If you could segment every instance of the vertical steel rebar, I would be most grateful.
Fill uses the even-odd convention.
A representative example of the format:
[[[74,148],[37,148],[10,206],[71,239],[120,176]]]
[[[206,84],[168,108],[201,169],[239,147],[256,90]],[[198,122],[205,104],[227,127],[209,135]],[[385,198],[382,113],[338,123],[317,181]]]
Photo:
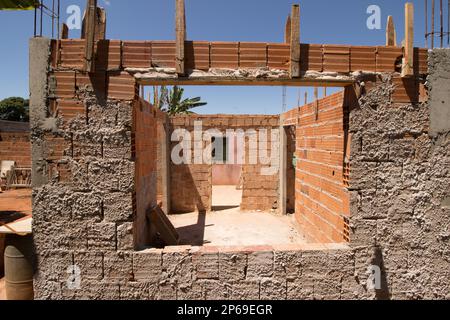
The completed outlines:
[[[43,9],[44,1],[42,0],[40,3],[40,37],[44,36],[43,35]]]
[[[57,0],[57,32],[58,34],[57,35],[58,40],[60,36],[60,0]]]
[[[52,0],[52,40],[54,37],[54,29],[55,13],[55,0]]]
[[[428,40],[428,0],[425,0],[425,37],[426,47],[427,49],[429,45]]]
[[[444,30],[443,23],[444,25],[443,16],[443,0],[440,0],[440,47],[443,48],[444,44]]]
[[[35,5],[34,14],[34,37],[38,36],[37,35],[37,8]]]
[[[434,44],[435,28],[435,0],[432,0],[432,16],[431,37],[432,35],[431,42],[431,46],[432,50],[434,48]]]

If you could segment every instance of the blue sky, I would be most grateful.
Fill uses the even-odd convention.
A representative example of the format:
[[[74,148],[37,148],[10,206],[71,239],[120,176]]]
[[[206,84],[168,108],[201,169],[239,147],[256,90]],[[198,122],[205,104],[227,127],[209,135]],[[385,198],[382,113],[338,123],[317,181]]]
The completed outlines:
[[[301,42],[306,43],[348,44],[359,45],[385,45],[385,23],[388,15],[393,15],[396,26],[398,41],[403,40],[404,28],[404,0],[301,0]],[[284,26],[292,4],[298,1],[279,0],[186,0],[186,9],[188,38],[194,40],[283,42]],[[99,5],[106,8],[108,17],[107,37],[111,39],[148,40],[167,40],[174,39],[174,0],[98,0]],[[28,40],[33,34],[33,12],[20,12],[0,11],[0,22],[2,47],[0,51],[0,99],[10,96],[28,96]],[[200,96],[209,104],[197,112],[208,113],[280,113],[282,106],[282,87],[186,87],[186,96]],[[424,0],[415,0],[415,45],[424,47]],[[378,30],[369,30],[365,24],[369,16],[366,12],[369,5],[378,5],[381,9],[382,28]],[[297,104],[299,88],[287,88],[287,104],[289,108]],[[62,0],[62,19],[66,20],[69,15],[65,13],[67,6],[76,4],[84,9],[85,0]],[[50,35],[50,20],[44,21],[44,34]],[[306,89],[312,97],[312,88],[300,88],[301,101]],[[71,30],[70,37],[79,37],[79,31]],[[45,0],[46,5],[51,5],[51,0]]]

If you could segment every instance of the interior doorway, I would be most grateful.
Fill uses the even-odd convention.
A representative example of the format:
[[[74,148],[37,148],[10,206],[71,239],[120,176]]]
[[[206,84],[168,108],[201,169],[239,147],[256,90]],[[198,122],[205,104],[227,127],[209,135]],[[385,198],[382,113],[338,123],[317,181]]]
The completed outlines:
[[[286,135],[286,147],[287,151],[286,164],[286,214],[295,214],[295,185],[297,164],[296,149],[296,126],[289,126],[284,128]]]
[[[237,135],[230,134],[220,137],[212,137],[212,210],[215,211],[222,211],[239,208],[241,204],[243,192],[242,177],[242,165],[238,164],[236,160],[238,155],[238,144]]]

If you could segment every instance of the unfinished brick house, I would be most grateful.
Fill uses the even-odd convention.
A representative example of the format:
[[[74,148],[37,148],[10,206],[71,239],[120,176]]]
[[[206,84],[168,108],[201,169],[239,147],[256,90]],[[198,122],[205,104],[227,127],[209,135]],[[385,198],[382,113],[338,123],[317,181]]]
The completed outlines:
[[[448,107],[449,102],[450,50],[413,49],[409,30],[404,47],[386,46],[373,47],[299,44],[299,7],[294,5],[285,43],[201,42],[184,40],[184,1],[177,1],[177,41],[126,41],[104,40],[95,32],[96,14],[88,9],[86,40],[34,38],[30,42],[31,115],[33,159],[33,229],[37,260],[35,292],[37,299],[375,299],[450,298],[450,178],[448,170],[450,162]],[[299,245],[231,246],[168,246],[162,249],[149,248],[151,228],[145,213],[159,203],[166,213],[174,211],[210,211],[211,165],[176,165],[169,161],[169,137],[175,128],[191,129],[202,116],[169,117],[139,97],[139,86],[162,84],[328,86],[343,87],[341,92],[277,116],[242,117],[212,116],[203,122],[205,126],[218,128],[239,127],[280,129],[278,148],[271,150],[280,160],[278,174],[268,177],[257,174],[254,166],[244,170],[242,207],[251,210],[276,210],[280,215],[292,210],[309,243]],[[79,288],[68,288],[67,269],[77,265],[82,279]],[[295,147],[297,160],[294,179],[287,179],[287,150]],[[368,283],[374,266],[379,268],[381,285],[373,289]],[[412,6],[408,3],[406,10],[409,17]]]

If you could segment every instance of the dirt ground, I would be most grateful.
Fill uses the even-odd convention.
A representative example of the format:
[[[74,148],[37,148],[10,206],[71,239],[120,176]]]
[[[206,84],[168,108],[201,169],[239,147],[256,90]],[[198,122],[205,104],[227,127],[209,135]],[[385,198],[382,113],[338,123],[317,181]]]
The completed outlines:
[[[236,190],[235,186],[214,186],[213,191],[213,212],[205,214],[192,213],[177,215],[170,215],[169,218],[177,229],[181,239],[182,244],[190,245],[221,246],[248,246],[271,245],[296,244],[302,244],[306,242],[303,236],[298,229],[293,216],[282,216],[269,212],[241,212],[239,207],[242,191]]]

